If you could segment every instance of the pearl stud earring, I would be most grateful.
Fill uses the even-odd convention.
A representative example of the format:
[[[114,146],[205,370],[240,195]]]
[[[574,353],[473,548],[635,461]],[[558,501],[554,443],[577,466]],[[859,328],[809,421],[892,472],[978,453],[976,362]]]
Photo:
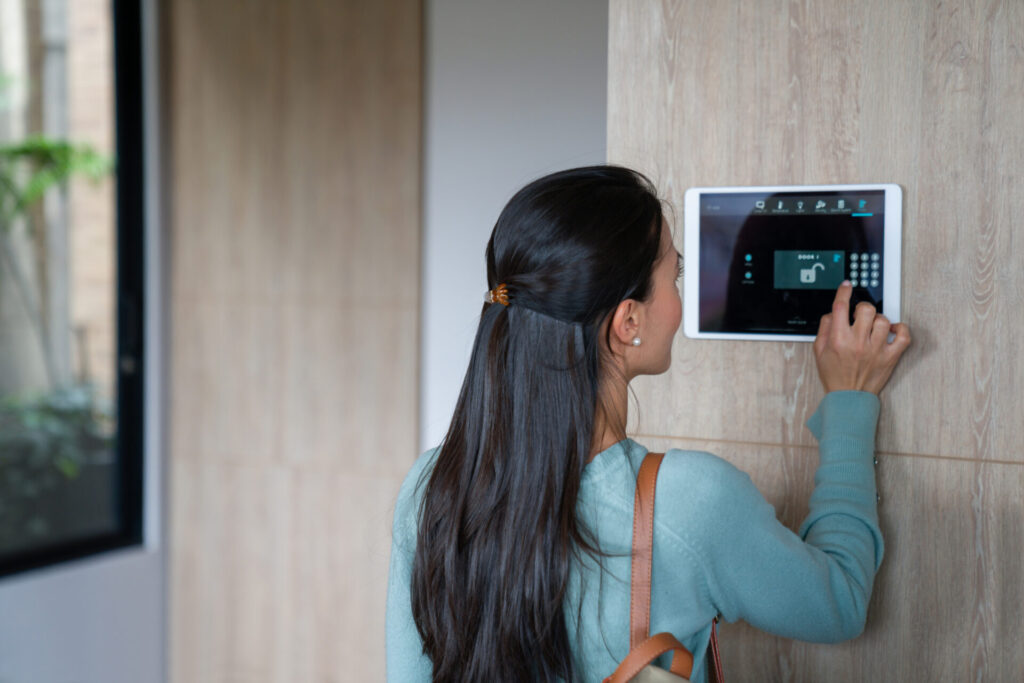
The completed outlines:
[[[638,337],[634,337],[632,341],[632,345],[635,346],[639,346],[641,343],[641,339]]]

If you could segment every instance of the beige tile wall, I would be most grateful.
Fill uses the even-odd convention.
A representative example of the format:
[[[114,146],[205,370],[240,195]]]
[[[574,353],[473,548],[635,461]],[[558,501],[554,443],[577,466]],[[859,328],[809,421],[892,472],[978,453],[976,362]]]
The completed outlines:
[[[73,334],[71,346],[71,367],[74,373],[88,371],[88,378],[106,401],[114,399],[116,345],[115,328],[116,243],[115,224],[115,177],[113,173],[99,182],[77,177],[69,185],[70,314]],[[106,157],[114,158],[113,45],[110,3],[99,0],[80,0],[67,4],[67,30],[68,139],[77,144],[87,144]],[[84,345],[79,345],[75,330],[84,337]]]
[[[177,683],[383,681],[384,603],[392,505],[402,477],[416,455],[422,57],[422,3],[417,0],[184,1],[163,4],[171,267],[170,564],[170,678]]]
[[[1022,559],[1024,555],[1024,421],[1020,398],[1024,385],[1024,365],[1018,359],[1024,325],[1024,249],[1018,224],[1024,212],[1024,59],[1024,4],[1017,2],[891,2],[887,0],[792,2],[611,0],[609,53],[609,157],[648,172],[675,206],[677,246],[682,246],[682,194],[689,185],[896,182],[905,187],[903,309],[916,341],[885,393],[879,433],[881,516],[888,546],[863,637],[842,646],[813,646],[769,637],[741,625],[723,628],[725,670],[732,680],[813,681],[1023,680],[1024,660],[1017,642],[1024,628]],[[685,443],[718,453],[750,472],[787,524],[795,527],[805,511],[817,455],[804,423],[822,396],[808,344],[692,341],[679,335],[669,374],[635,382],[640,409],[631,428],[652,449]]]

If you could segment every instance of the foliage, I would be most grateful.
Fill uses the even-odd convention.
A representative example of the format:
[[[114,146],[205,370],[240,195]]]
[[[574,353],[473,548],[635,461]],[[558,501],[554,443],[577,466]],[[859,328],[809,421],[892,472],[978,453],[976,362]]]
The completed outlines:
[[[86,466],[112,463],[115,434],[114,414],[110,406],[100,405],[92,385],[82,384],[53,390],[39,395],[7,398],[0,402],[0,554],[9,542],[44,538],[52,532],[48,512],[80,477]],[[30,314],[45,356],[48,352],[39,305],[34,304],[31,291],[42,285],[32,282],[13,256],[7,241],[15,223],[51,189],[64,183],[74,176],[82,176],[97,181],[113,171],[114,161],[87,145],[40,135],[0,144],[0,256],[0,267],[7,267],[18,286],[16,290]],[[0,110],[8,106],[5,93],[14,80],[0,73]],[[34,229],[30,221],[25,221],[28,230]]]
[[[74,175],[82,175],[95,181],[101,179],[113,169],[112,159],[98,153],[90,145],[77,145],[65,140],[57,140],[37,135],[13,144],[0,145],[0,225],[7,229],[13,219],[22,214],[33,204],[42,198],[49,189],[64,182]]]
[[[113,161],[97,152],[90,145],[74,144],[65,140],[53,139],[38,134],[19,141],[0,145],[0,230],[10,228],[11,221],[20,216],[34,203],[43,197],[47,190],[66,181],[73,175],[83,175],[95,181],[109,173],[113,167]],[[15,81],[9,74],[0,73],[0,111],[8,109],[7,92]]]
[[[78,478],[85,466],[112,462],[115,435],[113,407],[100,404],[91,385],[77,385],[35,396],[9,397],[0,402],[0,538],[45,537],[49,530],[42,501],[62,488],[69,481]]]

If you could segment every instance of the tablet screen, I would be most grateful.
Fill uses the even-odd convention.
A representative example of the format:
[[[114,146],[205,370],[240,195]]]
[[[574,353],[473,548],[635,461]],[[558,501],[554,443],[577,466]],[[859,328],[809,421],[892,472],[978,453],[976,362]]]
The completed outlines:
[[[699,271],[699,332],[815,335],[821,315],[830,311],[836,288],[846,278],[854,283],[854,301],[869,301],[882,311],[885,190],[700,194]]]

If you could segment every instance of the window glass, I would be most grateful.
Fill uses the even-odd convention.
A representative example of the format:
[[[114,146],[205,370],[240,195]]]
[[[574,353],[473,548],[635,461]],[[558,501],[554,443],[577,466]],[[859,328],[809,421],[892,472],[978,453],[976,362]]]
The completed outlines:
[[[125,451],[118,418],[119,392],[124,391],[119,364],[119,306],[124,298],[118,279],[119,245],[116,102],[114,41],[115,13],[111,0],[0,0],[0,574],[125,543],[126,529],[139,524],[125,519],[125,488],[139,483],[125,480],[124,458],[140,458],[142,453]]]

